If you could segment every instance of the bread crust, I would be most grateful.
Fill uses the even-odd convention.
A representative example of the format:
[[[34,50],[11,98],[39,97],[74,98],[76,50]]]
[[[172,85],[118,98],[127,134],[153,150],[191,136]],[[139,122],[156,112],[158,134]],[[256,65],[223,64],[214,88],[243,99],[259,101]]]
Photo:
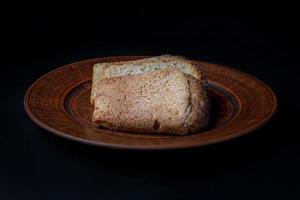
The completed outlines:
[[[100,79],[97,77],[100,77],[102,74],[102,65],[101,65],[98,63],[93,65],[93,71],[92,84],[91,93],[90,102],[93,106],[96,97],[97,87],[98,83]]]
[[[176,68],[168,68],[144,74],[123,76],[106,79],[100,81],[96,93],[95,108],[93,114],[93,122],[104,127],[115,130],[142,133],[164,133],[184,135],[194,132],[206,126],[208,122],[209,114],[209,102],[205,88],[199,80],[190,75],[185,74]]]
[[[209,121],[210,115],[210,102],[207,93],[206,89],[202,83],[197,79],[189,75],[184,75],[187,77],[189,85],[190,97],[190,112],[188,115],[184,124],[188,133],[192,133],[207,126]]]

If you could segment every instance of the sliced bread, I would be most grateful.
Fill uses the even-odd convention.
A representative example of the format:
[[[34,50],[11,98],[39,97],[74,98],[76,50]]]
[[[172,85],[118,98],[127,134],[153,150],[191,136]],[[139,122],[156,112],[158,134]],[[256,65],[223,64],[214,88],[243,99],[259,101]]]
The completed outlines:
[[[204,127],[208,124],[209,116],[209,101],[204,87],[200,80],[188,74],[183,73],[176,67],[172,67],[157,71],[136,75],[131,75],[115,77],[108,79],[100,80],[97,86],[96,96],[92,122],[107,128],[120,131],[129,131],[141,133],[166,133],[184,135],[194,132]]]

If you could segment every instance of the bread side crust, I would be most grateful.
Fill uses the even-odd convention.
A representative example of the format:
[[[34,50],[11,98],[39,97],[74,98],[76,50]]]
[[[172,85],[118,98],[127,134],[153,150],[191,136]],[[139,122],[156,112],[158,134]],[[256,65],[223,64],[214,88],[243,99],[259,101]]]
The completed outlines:
[[[194,133],[194,132],[207,126],[209,121],[210,115],[210,102],[205,88],[201,82],[193,77],[189,75],[186,75],[189,83],[190,99],[190,111],[185,120],[184,126],[186,127],[185,131],[189,133]]]
[[[94,102],[96,97],[97,87],[99,80],[102,75],[103,70],[102,69],[102,65],[98,63],[96,64],[94,64],[93,69],[92,86],[91,91],[90,102],[93,106],[94,104]]]

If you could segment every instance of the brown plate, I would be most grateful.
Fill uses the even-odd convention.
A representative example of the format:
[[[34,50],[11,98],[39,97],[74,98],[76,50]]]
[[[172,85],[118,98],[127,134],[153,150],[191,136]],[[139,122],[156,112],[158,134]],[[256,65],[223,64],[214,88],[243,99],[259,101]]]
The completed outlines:
[[[275,95],[269,87],[254,77],[230,68],[200,61],[195,61],[204,67],[209,83],[209,95],[212,102],[212,117],[208,127],[200,132],[187,136],[177,136],[153,134],[138,134],[112,131],[104,128],[96,129],[91,122],[91,117],[93,108],[90,104],[89,100],[91,88],[92,67],[94,63],[101,62],[109,62],[127,60],[133,60],[144,57],[138,56],[126,56],[124,57],[109,57],[86,60],[64,66],[57,69],[43,76],[34,83],[28,90],[26,94],[24,103],[26,111],[31,119],[40,126],[56,135],[72,140],[88,144],[112,148],[135,149],[170,149],[200,146],[219,142],[231,139],[246,134],[263,125],[270,119],[276,110],[277,106],[277,101]]]

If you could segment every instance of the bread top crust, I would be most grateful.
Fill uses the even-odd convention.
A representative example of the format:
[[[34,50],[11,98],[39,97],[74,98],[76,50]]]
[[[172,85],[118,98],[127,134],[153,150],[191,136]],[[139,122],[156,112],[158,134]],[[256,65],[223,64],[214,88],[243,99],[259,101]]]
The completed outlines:
[[[208,99],[200,81],[189,75],[184,74],[178,68],[167,68],[160,70],[144,74],[123,76],[101,80],[97,89],[97,94],[93,116],[93,121],[98,124],[108,128],[125,131],[144,132],[158,132],[180,134],[187,134],[205,126],[208,121],[208,106]]]

